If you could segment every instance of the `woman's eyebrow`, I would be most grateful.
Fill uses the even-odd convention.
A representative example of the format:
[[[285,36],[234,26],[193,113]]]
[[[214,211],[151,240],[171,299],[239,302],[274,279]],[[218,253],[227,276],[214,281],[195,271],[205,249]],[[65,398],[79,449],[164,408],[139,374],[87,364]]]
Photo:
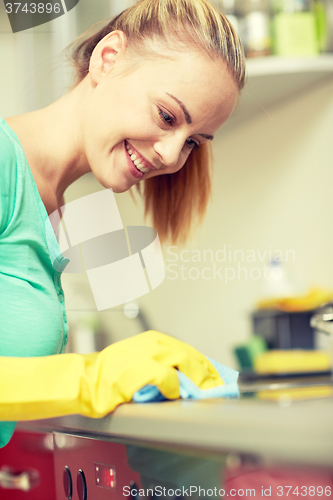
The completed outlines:
[[[213,140],[214,136],[205,134],[197,134],[200,136],[209,140]]]
[[[191,116],[190,115],[187,109],[183,103],[177,98],[171,94],[167,93],[165,94],[169,95],[172,98],[178,103],[182,110],[184,114],[186,121],[187,124],[191,124],[192,122]]]
[[[186,121],[187,124],[191,124],[192,122],[192,121],[191,117],[187,109],[183,103],[177,98],[171,94],[166,92],[166,94],[176,101],[178,103],[182,110],[184,114]],[[205,134],[198,134],[198,135],[209,140],[213,140],[214,136]]]

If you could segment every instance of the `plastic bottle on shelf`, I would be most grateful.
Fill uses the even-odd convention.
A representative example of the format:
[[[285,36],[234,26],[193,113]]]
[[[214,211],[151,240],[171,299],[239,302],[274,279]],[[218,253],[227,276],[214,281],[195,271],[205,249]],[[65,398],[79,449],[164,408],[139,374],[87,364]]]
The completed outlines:
[[[264,285],[262,291],[264,297],[269,298],[288,297],[294,295],[296,291],[294,284],[290,280],[288,274],[284,265],[282,261],[278,258],[274,257],[269,263],[265,270],[265,274],[264,278],[265,280]]]
[[[244,45],[245,51],[247,57],[256,57],[267,56],[271,54],[271,40],[270,17],[270,4],[269,0],[238,0],[236,10],[240,19],[240,36]]]
[[[320,50],[323,52],[333,52],[333,4],[332,0],[316,0],[314,6],[316,14],[318,33],[319,31],[319,38]]]
[[[314,56],[318,54],[320,46],[313,0],[274,0],[273,5],[274,14],[272,26],[273,26],[273,51],[276,55],[297,57],[308,56]]]

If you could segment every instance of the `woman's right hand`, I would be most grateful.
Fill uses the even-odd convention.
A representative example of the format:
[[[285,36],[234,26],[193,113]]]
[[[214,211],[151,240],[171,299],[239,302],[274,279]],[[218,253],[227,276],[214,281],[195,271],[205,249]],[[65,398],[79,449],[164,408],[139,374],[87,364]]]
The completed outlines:
[[[14,421],[19,420],[30,420],[74,414],[80,414],[95,418],[102,417],[114,410],[119,404],[131,401],[135,392],[148,384],[156,386],[167,399],[179,399],[179,384],[177,374],[177,369],[189,377],[200,389],[209,389],[223,384],[221,377],[208,359],[191,346],[170,336],[154,331],[148,331],[110,345],[101,352],[86,355],[68,354],[31,358],[20,358],[4,357],[0,358],[0,420]]]

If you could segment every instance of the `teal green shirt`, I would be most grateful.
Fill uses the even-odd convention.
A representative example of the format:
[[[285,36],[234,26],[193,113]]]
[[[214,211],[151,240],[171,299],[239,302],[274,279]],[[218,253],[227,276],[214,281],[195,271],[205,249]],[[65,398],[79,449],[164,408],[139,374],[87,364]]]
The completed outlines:
[[[0,119],[0,356],[11,356],[26,357],[51,355],[63,352],[66,346],[68,329],[61,278],[61,274],[69,261],[62,256],[58,243],[39,193],[22,147],[16,135],[3,119]],[[14,430],[15,422],[0,422],[0,447],[6,445]]]

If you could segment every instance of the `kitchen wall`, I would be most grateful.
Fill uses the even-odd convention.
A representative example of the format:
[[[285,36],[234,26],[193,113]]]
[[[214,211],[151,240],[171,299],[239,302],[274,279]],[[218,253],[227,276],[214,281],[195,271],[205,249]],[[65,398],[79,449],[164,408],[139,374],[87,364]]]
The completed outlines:
[[[257,299],[262,296],[265,282],[263,267],[277,250],[289,261],[285,263],[290,279],[299,291],[314,285],[333,288],[333,262],[331,257],[333,217],[332,187],[333,183],[332,150],[333,98],[331,80],[271,109],[261,110],[250,120],[231,128],[226,125],[218,134],[214,142],[215,167],[213,197],[204,224],[197,231],[193,240],[183,248],[165,248],[166,279],[158,288],[138,300],[140,306],[152,328],[171,334],[193,345],[206,354],[230,366],[236,366],[231,350],[235,344],[246,341],[250,333],[249,315]],[[29,32],[13,35],[0,3],[0,60],[2,71],[0,99],[1,115],[5,117],[42,106],[59,96],[70,80],[70,71],[63,76],[63,60],[57,51],[64,47],[75,34],[88,26],[88,18],[93,21],[105,16],[105,2],[92,3],[81,1],[82,13],[66,27],[60,20],[65,21],[66,16]],[[64,274],[63,278],[69,318],[73,326],[78,319],[88,315],[94,306],[91,293],[83,276]],[[123,307],[99,313],[100,318],[112,341],[143,331],[139,321],[124,318]],[[139,225],[144,223],[142,205],[139,199],[135,205],[130,193],[115,195],[124,225]],[[102,188],[88,174],[68,189],[66,202]]]

